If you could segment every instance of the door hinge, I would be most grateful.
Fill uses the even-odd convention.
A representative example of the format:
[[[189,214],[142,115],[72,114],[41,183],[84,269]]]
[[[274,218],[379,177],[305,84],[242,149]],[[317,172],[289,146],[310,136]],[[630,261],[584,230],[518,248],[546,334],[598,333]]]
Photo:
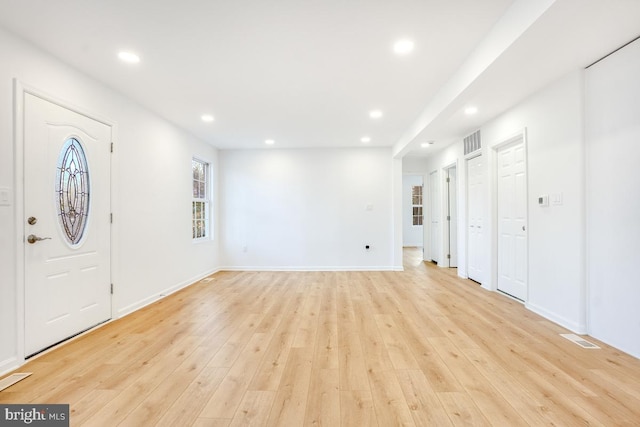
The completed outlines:
[[[447,259],[451,259],[451,255],[449,254],[447,254]]]
[[[447,221],[450,221],[451,220],[451,216],[449,214],[447,217]]]
[[[110,152],[113,153],[114,151],[114,144],[115,143],[111,142],[110,147]]]
[[[448,183],[450,182],[450,178],[448,176],[446,179],[447,184]]]
[[[113,213],[110,213],[110,223],[113,223]]]
[[[110,294],[113,295],[114,291],[114,286],[112,282],[110,285]]]

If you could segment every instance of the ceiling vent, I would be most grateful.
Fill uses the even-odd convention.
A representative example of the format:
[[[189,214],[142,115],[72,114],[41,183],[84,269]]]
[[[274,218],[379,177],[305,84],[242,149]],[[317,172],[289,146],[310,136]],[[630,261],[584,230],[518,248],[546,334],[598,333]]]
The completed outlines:
[[[470,135],[464,138],[463,143],[464,141],[464,156],[471,154],[481,150],[481,143],[480,130],[477,131]]]

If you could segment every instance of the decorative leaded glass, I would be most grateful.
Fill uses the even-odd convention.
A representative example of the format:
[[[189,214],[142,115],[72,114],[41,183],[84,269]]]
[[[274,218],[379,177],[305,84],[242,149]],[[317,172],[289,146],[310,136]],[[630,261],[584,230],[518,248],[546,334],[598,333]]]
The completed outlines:
[[[83,148],[79,140],[75,138],[69,138],[64,144],[60,152],[58,159],[56,181],[56,206],[60,224],[66,238],[71,245],[77,245],[82,239],[87,223],[89,208],[90,193],[88,164]]]

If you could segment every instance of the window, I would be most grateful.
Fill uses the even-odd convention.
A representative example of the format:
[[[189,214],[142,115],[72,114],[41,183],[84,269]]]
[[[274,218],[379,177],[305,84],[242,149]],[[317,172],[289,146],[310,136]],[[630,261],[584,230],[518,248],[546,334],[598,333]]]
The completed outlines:
[[[55,186],[57,214],[65,236],[70,245],[77,247],[82,239],[88,220],[90,200],[90,192],[88,164],[83,147],[79,140],[75,138],[69,138],[64,144],[58,158],[56,182]]]
[[[192,159],[193,188],[192,209],[192,238],[195,240],[204,239],[210,237],[209,222],[210,200],[209,198],[210,190],[209,164],[197,159]]]
[[[423,197],[422,193],[423,187],[421,186],[412,186],[412,204],[413,226],[419,226],[423,225],[423,211],[422,213],[423,205]]]

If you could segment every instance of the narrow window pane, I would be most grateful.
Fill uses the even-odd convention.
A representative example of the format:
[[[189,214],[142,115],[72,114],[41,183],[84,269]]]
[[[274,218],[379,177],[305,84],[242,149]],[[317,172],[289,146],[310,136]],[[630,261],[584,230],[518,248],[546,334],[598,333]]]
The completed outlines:
[[[209,164],[196,159],[192,159],[192,239],[199,239],[209,237],[209,198],[208,189],[210,186],[208,172]]]

